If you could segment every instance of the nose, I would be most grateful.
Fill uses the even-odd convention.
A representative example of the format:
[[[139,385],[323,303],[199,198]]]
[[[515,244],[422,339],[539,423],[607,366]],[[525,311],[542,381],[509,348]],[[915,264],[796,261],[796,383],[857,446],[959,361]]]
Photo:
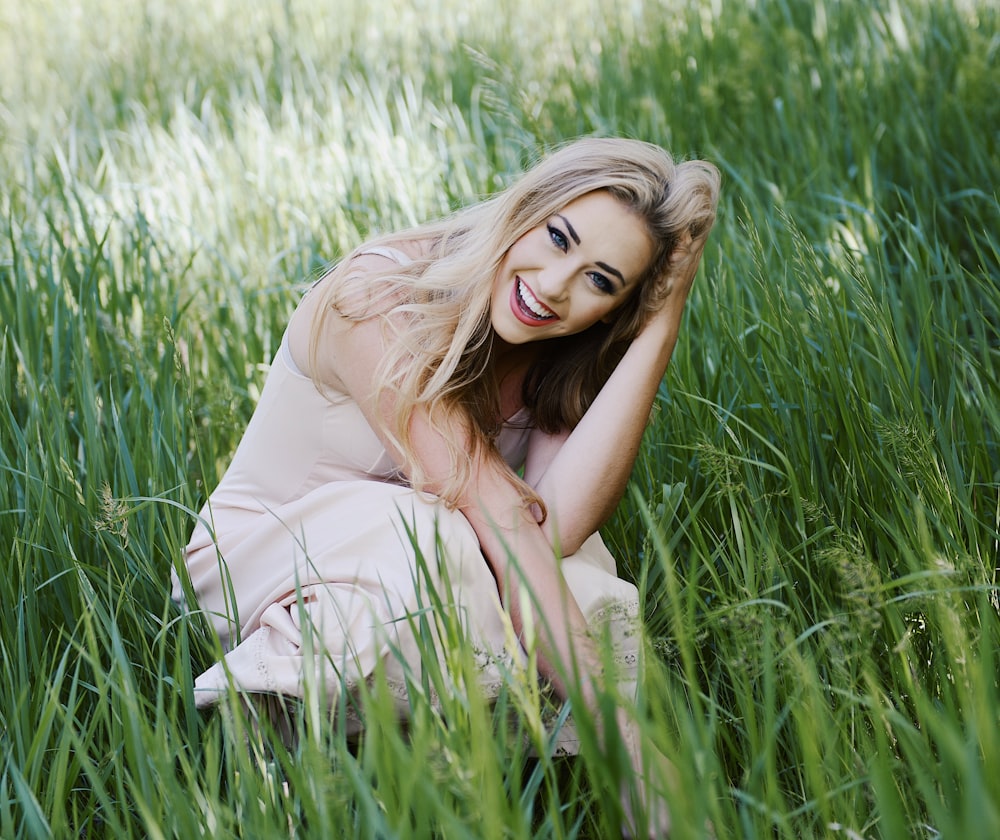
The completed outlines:
[[[546,299],[557,303],[563,301],[568,295],[573,273],[567,266],[558,264],[546,267],[537,275],[538,293]]]

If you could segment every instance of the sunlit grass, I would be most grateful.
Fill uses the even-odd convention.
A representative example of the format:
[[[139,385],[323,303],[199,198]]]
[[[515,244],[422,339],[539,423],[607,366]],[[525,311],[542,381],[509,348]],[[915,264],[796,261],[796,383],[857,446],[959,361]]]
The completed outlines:
[[[623,133],[717,161],[726,173],[721,214],[629,493],[605,532],[624,574],[640,584],[653,659],[641,699],[645,736],[675,759],[683,782],[673,804],[677,836],[701,837],[707,817],[720,837],[962,837],[1000,834],[997,562],[1000,555],[1000,239],[996,11],[988,2],[737,3],[574,1],[560,4],[295,2],[130,4],[38,1],[0,7],[0,414],[0,540],[9,558],[0,586],[0,837],[286,836],[605,837],[615,833],[617,769],[586,738],[580,759],[553,759],[539,739],[536,699],[515,679],[495,707],[456,691],[435,704],[416,699],[405,732],[377,685],[360,700],[367,735],[355,744],[312,702],[293,718],[294,742],[286,746],[251,709],[198,713],[190,682],[215,653],[203,623],[168,602],[168,579],[202,502],[235,448],[299,290],[322,266],[374,231],[417,222],[498,188],[544,147],[583,133]],[[470,679],[471,662],[452,652],[453,682]]]

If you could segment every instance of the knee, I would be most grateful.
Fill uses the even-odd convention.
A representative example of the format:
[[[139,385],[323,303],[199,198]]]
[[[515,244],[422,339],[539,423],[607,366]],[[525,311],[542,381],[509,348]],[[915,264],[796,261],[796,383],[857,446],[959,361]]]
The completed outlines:
[[[398,505],[401,536],[423,555],[429,561],[433,560],[453,562],[471,551],[479,557],[479,542],[474,530],[466,518],[458,511],[449,509],[440,501],[419,496],[415,493],[406,503]]]

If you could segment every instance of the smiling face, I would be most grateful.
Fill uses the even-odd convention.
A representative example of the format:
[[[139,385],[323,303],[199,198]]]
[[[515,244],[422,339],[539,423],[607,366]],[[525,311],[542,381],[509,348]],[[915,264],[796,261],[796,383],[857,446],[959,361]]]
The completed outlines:
[[[608,193],[597,191],[583,196],[571,202],[545,222],[521,236],[506,253],[494,282],[491,300],[491,322],[500,340],[513,345],[570,335],[584,331],[600,320],[608,319],[634,292],[652,257],[652,244],[642,221]]]

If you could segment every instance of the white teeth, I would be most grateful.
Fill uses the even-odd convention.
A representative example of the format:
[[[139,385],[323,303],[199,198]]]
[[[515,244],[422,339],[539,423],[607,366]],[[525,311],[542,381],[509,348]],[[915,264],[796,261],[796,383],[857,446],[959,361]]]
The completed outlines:
[[[517,285],[518,296],[521,301],[533,314],[542,319],[549,319],[557,317],[544,307],[534,296],[528,287],[518,278]]]

